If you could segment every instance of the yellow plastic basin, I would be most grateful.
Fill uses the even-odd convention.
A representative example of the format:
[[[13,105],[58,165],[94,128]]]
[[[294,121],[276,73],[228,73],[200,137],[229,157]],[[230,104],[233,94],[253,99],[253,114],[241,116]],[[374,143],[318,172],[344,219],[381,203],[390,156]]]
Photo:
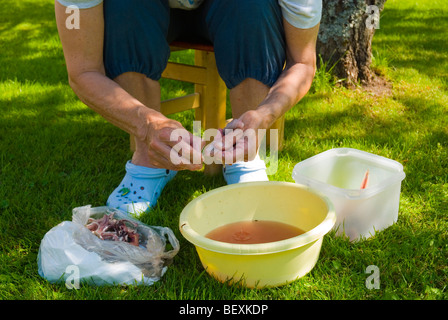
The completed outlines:
[[[251,288],[270,287],[283,285],[293,281],[307,274],[316,264],[320,251],[323,237],[335,224],[336,218],[332,203],[326,197],[311,190],[307,187],[296,183],[267,181],[268,182],[253,182],[229,185],[212,190],[194,199],[185,207],[180,216],[179,227],[183,236],[195,246],[200,259],[207,272],[221,282],[237,282]],[[296,226],[306,232],[296,237],[274,242],[257,244],[233,244],[212,240],[205,237],[208,232],[220,226],[235,222],[255,219],[281,222]]]

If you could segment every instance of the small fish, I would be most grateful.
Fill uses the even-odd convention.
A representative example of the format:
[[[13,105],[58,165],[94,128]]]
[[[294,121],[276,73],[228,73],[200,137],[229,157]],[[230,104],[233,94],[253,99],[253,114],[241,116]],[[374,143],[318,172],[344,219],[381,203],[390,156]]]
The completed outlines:
[[[361,184],[360,189],[365,189],[367,186],[369,179],[369,171],[368,169],[365,173],[364,177]]]

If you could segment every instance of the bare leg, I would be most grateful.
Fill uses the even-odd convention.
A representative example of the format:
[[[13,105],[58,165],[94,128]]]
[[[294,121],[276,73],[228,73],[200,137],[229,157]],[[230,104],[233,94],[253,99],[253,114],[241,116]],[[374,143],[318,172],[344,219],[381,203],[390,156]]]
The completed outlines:
[[[159,112],[161,108],[161,95],[159,82],[151,79],[140,73],[132,72],[127,72],[120,75],[114,79],[120,86],[146,106]],[[136,165],[149,167],[153,167],[149,163],[149,157],[146,144],[139,140],[135,139],[135,150],[131,162]]]
[[[232,109],[232,115],[234,119],[239,118],[245,111],[256,109],[258,106],[267,95],[270,88],[259,81],[251,78],[247,78],[237,86],[233,88],[229,91],[229,96]]]
[[[241,115],[247,111],[256,109],[266,96],[270,88],[259,81],[251,78],[247,78],[237,86],[230,90],[229,96],[232,108],[232,115],[234,119],[240,118]],[[257,154],[256,159],[246,162],[237,162],[230,166],[223,166],[223,172],[225,181],[229,184],[252,181],[267,181],[269,180],[266,173],[266,167],[264,161],[260,159]]]
[[[154,207],[166,184],[176,175],[177,171],[153,168],[150,164],[150,157],[147,144],[135,138],[135,150],[131,162],[126,164],[126,174],[118,186],[109,197],[106,204],[111,207],[117,208],[125,212],[133,213],[138,216],[143,212],[147,212],[150,208]],[[160,94],[160,87],[158,82],[148,78],[143,74],[132,72],[127,72],[114,79],[119,85],[135,98],[148,107],[159,112],[161,107]]]

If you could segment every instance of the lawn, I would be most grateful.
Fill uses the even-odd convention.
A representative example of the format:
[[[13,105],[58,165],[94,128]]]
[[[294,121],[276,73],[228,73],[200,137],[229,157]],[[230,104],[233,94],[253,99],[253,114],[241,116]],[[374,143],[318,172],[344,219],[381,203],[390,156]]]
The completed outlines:
[[[380,155],[402,163],[406,174],[402,187],[398,222],[365,241],[353,243],[332,233],[325,236],[319,260],[313,270],[306,276],[286,286],[268,289],[249,289],[220,284],[206,274],[193,247],[181,235],[177,227],[179,214],[184,206],[197,196],[225,184],[222,177],[209,178],[198,172],[180,172],[166,188],[155,210],[140,219],[150,225],[162,225],[172,228],[180,242],[181,250],[163,278],[153,286],[97,287],[82,285],[80,289],[67,289],[64,284],[52,285],[38,275],[36,260],[40,242],[45,233],[60,222],[71,219],[71,209],[82,205],[102,206],[123,176],[125,163],[130,157],[128,135],[107,122],[80,102],[68,85],[64,60],[55,25],[52,1],[30,0],[19,1],[3,0],[0,5],[0,158],[0,299],[124,299],[333,299],[337,300],[424,299],[448,299],[448,265],[448,91],[448,3],[444,0],[387,1],[373,43],[374,63],[376,70],[389,80],[390,86],[381,90],[366,91],[359,88],[351,90],[336,86],[314,86],[310,93],[286,115],[285,148],[279,155],[278,171],[270,179],[293,182],[291,174],[295,164],[318,153],[337,147],[351,147]],[[170,98],[192,90],[191,86],[163,80],[162,98]],[[380,289],[367,289],[366,267],[376,265],[380,272]],[[186,112],[173,117],[191,129],[194,114]],[[192,52],[177,53],[173,59],[192,60]],[[317,76],[325,78],[324,70],[320,70]]]

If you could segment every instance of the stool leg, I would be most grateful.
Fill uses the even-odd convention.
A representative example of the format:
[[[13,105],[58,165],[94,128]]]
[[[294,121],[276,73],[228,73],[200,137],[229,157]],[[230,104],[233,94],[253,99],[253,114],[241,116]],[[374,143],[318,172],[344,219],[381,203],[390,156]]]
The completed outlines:
[[[207,72],[207,76],[206,85],[195,85],[195,92],[200,92],[200,108],[196,109],[196,120],[201,121],[202,127],[205,130],[211,128],[217,129],[226,127],[226,101],[227,89],[224,82],[219,75],[216,66],[215,56],[213,52],[208,52],[199,50],[195,50],[195,64],[206,68]],[[214,164],[204,166],[204,174],[211,176],[216,175],[221,173],[222,165]]]

